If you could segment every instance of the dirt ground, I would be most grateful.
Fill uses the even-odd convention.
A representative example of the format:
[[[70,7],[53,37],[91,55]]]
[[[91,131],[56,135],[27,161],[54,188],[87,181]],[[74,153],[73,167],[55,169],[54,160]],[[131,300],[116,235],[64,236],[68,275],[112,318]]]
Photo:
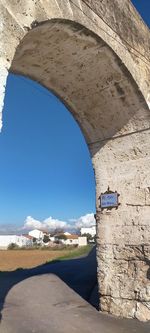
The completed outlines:
[[[62,256],[64,256],[69,252],[66,250],[56,251],[50,250],[52,251],[44,250],[0,250],[0,271],[12,271],[18,268],[29,268],[37,266],[47,262],[48,261],[55,259]]]

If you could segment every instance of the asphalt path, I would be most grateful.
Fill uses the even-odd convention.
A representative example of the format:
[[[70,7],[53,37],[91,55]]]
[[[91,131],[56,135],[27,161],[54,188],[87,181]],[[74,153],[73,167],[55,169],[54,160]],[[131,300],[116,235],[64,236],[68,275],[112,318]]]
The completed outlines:
[[[95,305],[97,304],[97,292],[94,293],[96,282],[96,262],[95,249],[86,257],[39,266],[33,269],[23,270],[19,270],[15,272],[0,274],[0,308],[1,314],[0,333],[91,333],[150,333],[150,323],[141,323],[136,320],[117,319],[111,316],[100,313],[89,303],[92,300]]]

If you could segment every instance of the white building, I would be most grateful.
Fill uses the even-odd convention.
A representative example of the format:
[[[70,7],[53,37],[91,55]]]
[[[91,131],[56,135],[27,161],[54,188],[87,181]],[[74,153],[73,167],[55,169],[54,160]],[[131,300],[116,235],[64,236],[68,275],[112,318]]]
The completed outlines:
[[[29,231],[29,233],[28,234],[34,238],[35,238],[39,241],[42,241],[44,237],[44,235],[49,235],[46,231],[38,229],[36,229]]]
[[[55,242],[56,238],[55,236],[50,236],[49,238],[51,242]]]
[[[22,235],[18,236],[19,235],[0,235],[0,249],[7,249],[9,245],[13,243],[14,244],[20,247],[27,246],[32,246],[32,239],[30,239]]]
[[[90,227],[82,227],[80,231],[81,233],[81,235],[86,234],[90,234],[93,238],[96,234],[96,225],[94,225]]]
[[[87,244],[87,237],[86,236],[82,237],[79,236],[78,239],[78,244],[79,248],[81,246],[86,246]]]
[[[60,235],[56,235],[55,237],[55,241],[59,240],[62,244],[67,245],[71,245],[86,246],[87,244],[87,237],[82,237],[75,234],[65,233],[64,233]],[[63,236],[64,236],[66,237],[63,238]],[[62,236],[62,239],[61,237]]]
[[[68,235],[65,235],[66,239],[62,239],[62,243],[66,245],[78,245],[78,235],[72,234]]]

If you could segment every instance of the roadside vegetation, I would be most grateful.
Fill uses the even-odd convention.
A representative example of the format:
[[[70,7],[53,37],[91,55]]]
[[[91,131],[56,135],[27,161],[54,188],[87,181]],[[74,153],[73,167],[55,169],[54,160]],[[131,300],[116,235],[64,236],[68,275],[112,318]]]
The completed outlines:
[[[91,251],[92,247],[91,245],[86,245],[88,246],[84,246],[79,248],[76,248],[78,247],[70,249],[65,255],[59,257],[55,260],[53,260],[49,262],[46,263],[48,263],[52,262],[53,263],[55,261],[64,260],[71,259],[79,257],[86,255]]]

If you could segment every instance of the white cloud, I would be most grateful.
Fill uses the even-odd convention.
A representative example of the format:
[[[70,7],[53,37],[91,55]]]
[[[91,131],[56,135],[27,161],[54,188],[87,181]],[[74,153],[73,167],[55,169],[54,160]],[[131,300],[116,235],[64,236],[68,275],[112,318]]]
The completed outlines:
[[[70,219],[69,222],[64,221],[53,218],[51,216],[47,218],[42,221],[37,220],[30,216],[27,216],[27,217],[24,224],[22,229],[30,230],[35,228],[42,229],[52,230],[59,229],[66,229],[64,230],[73,229],[78,229],[82,227],[89,227],[93,225],[95,225],[95,221],[94,214],[92,213],[88,214],[87,214],[76,219]]]
[[[29,230],[35,228],[43,229],[54,230],[59,228],[60,229],[67,229],[71,227],[67,222],[52,218],[53,217],[50,217],[42,221],[37,220],[33,218],[30,216],[28,216],[25,221],[23,228]]]
[[[88,213],[90,214],[87,214],[83,216],[82,216],[78,219],[77,219],[75,223],[77,229],[78,228],[85,227],[89,227],[95,225],[96,223],[94,216],[94,214],[92,213]]]
[[[70,226],[67,222],[56,219],[54,219],[51,217],[50,217],[46,219],[45,218],[44,222],[48,227],[53,229],[58,228],[69,228]]]
[[[29,230],[36,229],[43,229],[47,230],[52,231],[56,229],[62,229],[66,231],[70,231],[70,232],[76,229],[80,229],[82,227],[89,227],[96,224],[95,220],[94,215],[93,213],[89,213],[76,219],[75,218],[71,219],[68,221],[64,221],[50,217],[47,218],[42,221],[36,219],[30,216],[27,216],[26,218],[23,226],[18,226],[14,224],[0,224],[0,234],[19,234],[23,232],[28,232]]]
[[[39,221],[35,219],[30,216],[27,216],[27,217],[24,224],[23,229],[28,229],[37,228],[41,228],[42,226],[42,222]]]

